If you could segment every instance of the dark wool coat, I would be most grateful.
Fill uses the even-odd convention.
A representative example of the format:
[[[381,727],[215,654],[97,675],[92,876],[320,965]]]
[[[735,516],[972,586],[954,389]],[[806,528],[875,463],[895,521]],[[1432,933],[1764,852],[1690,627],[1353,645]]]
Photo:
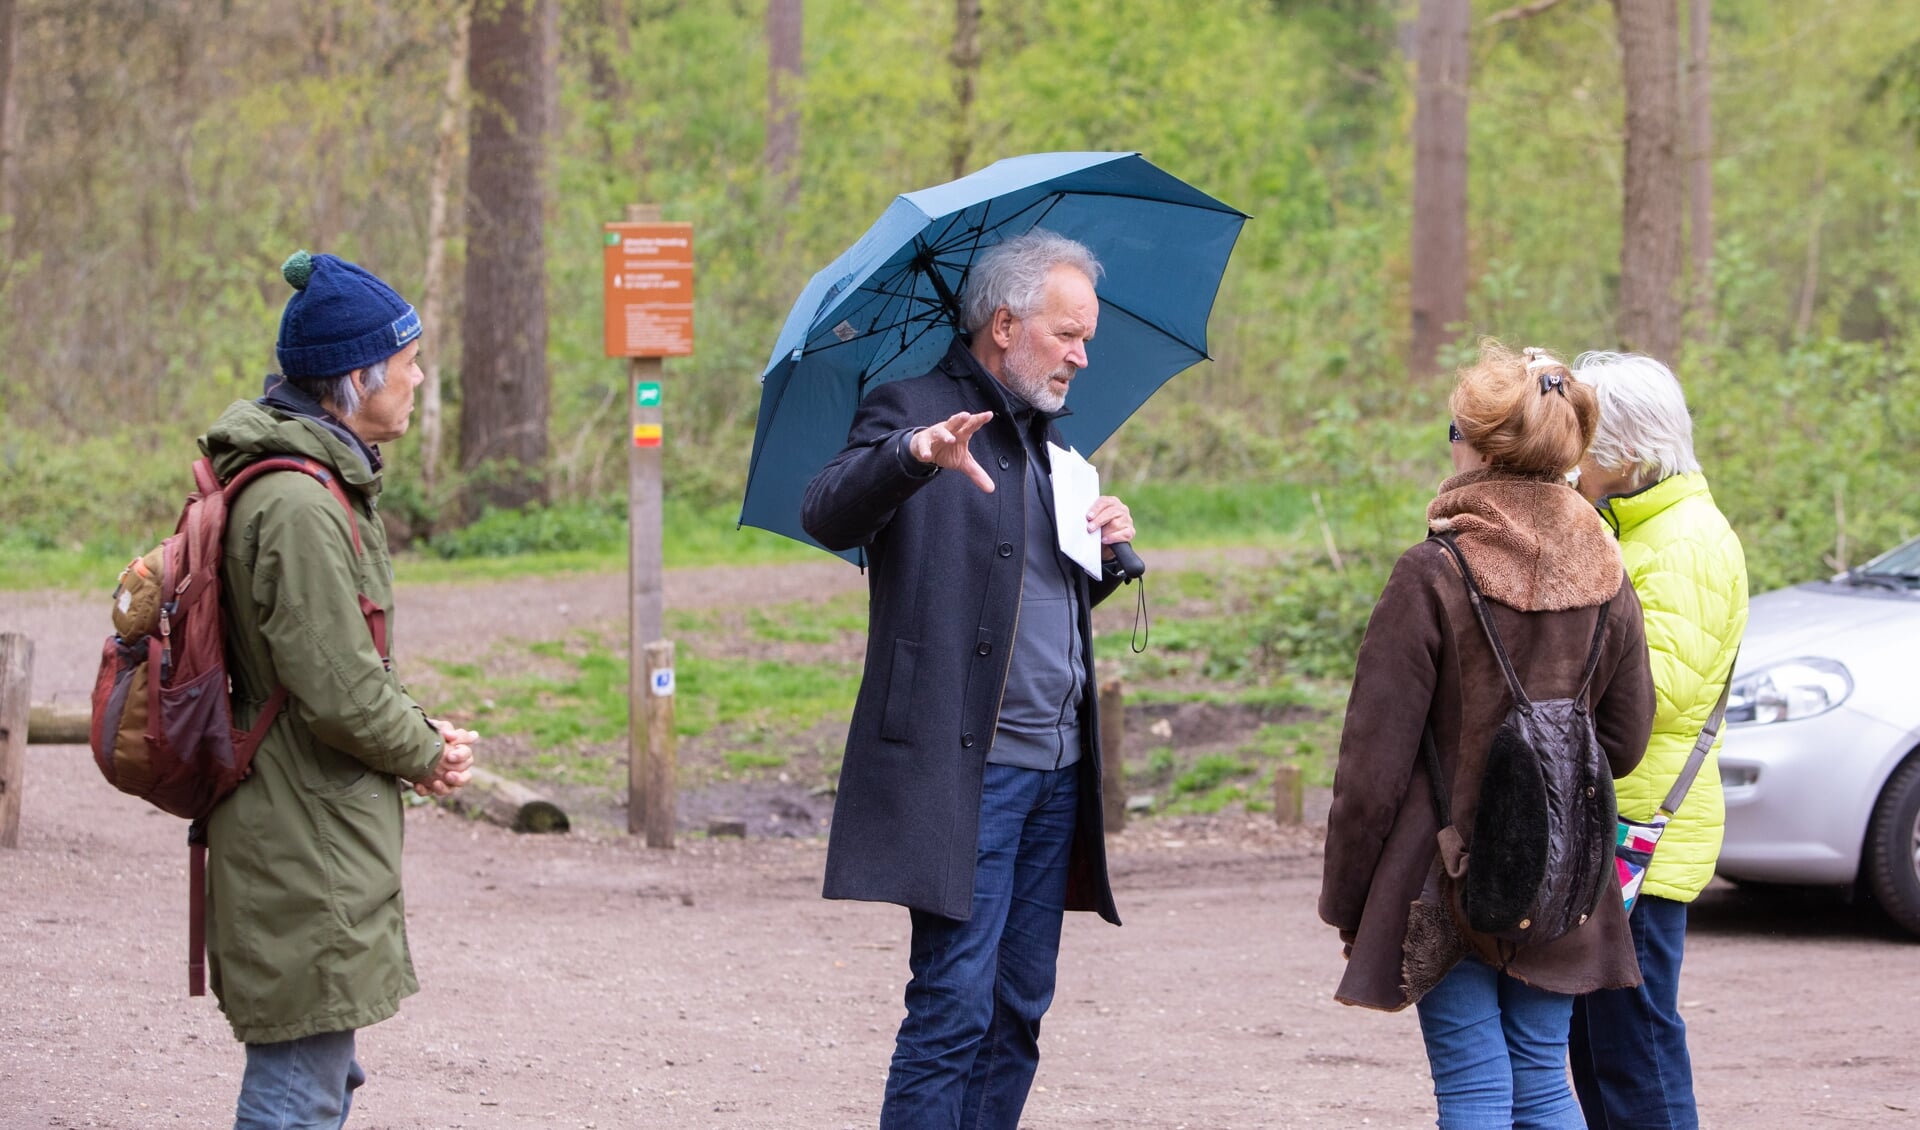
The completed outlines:
[[[865,548],[869,571],[870,603],[866,661],[845,752],[831,828],[824,891],[827,898],[887,901],[965,921],[971,914],[982,781],[1010,663],[1025,559],[1028,460],[999,385],[957,341],[934,370],[921,377],[884,384],[867,395],[853,422],[847,446],[809,483],[801,511],[804,528],[829,549]],[[1107,875],[1102,818],[1097,696],[1088,694],[1082,708],[1079,810],[1071,858],[1067,906],[1118,922]],[[996,413],[971,439],[971,454],[995,481],[994,493],[984,493],[965,475],[944,471],[925,478],[904,445],[911,432],[963,411]],[[1114,580],[1093,581],[1076,567],[1086,686],[1095,686],[1089,610],[1115,588]],[[1049,422],[1048,439],[1067,446]]]
[[[1512,700],[1452,558],[1430,540],[1407,550],[1397,563],[1366,629],[1342,735],[1325,858],[1319,913],[1350,945],[1349,961],[1336,995],[1342,1002],[1395,1011],[1415,1002],[1470,949],[1496,968],[1541,989],[1571,994],[1640,983],[1624,906],[1611,882],[1591,920],[1553,942],[1523,948],[1469,931],[1459,920],[1438,863],[1438,820],[1420,750],[1422,729],[1431,725],[1450,798],[1452,818],[1469,854],[1487,750]],[[1601,656],[1586,699],[1614,777],[1627,775],[1642,758],[1655,706],[1640,606],[1616,547],[1594,509],[1563,482],[1483,469],[1450,478],[1428,510],[1430,528],[1453,531],[1486,597],[1494,623],[1530,698],[1570,697],[1576,691],[1590,648],[1599,603],[1611,603]]]

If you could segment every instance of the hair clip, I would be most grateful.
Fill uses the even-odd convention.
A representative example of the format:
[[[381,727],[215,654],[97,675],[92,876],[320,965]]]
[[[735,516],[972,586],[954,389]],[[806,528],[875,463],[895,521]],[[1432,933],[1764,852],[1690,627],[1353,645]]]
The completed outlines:
[[[1564,398],[1566,395],[1564,374],[1557,372],[1547,372],[1540,375],[1540,391],[1543,396],[1552,391],[1559,391]]]

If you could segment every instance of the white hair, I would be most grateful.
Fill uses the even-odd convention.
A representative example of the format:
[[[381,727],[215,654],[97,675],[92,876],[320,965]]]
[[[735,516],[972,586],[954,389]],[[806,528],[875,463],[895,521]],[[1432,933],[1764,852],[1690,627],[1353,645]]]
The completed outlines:
[[[359,412],[364,397],[373,395],[383,388],[388,378],[388,357],[362,368],[364,390],[355,390],[351,372],[331,377],[289,379],[327,407],[343,420],[353,417]]]
[[[1048,276],[1055,266],[1066,265],[1081,271],[1091,283],[1097,284],[1105,270],[1086,245],[1045,229],[1035,228],[991,247],[971,266],[962,299],[967,330],[975,333],[988,325],[999,308],[1005,305],[1015,318],[1027,318],[1038,308],[1044,298]]]
[[[1599,420],[1589,452],[1596,463],[1611,471],[1630,470],[1634,480],[1647,485],[1673,475],[1701,471],[1693,446],[1692,423],[1680,384],[1666,365],[1646,355],[1593,351],[1576,357],[1573,372],[1575,379],[1595,389],[1599,405]]]

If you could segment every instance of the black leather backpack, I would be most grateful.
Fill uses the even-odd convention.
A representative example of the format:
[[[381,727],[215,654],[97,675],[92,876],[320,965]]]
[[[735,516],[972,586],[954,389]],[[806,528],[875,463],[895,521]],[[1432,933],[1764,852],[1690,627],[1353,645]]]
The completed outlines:
[[[1520,945],[1553,941],[1586,922],[1602,896],[1618,897],[1613,864],[1617,807],[1612,779],[1585,700],[1604,642],[1609,603],[1600,605],[1581,684],[1572,698],[1529,700],[1506,653],[1466,559],[1449,533],[1434,536],[1457,561],[1471,602],[1514,699],[1489,749],[1471,840],[1463,843],[1451,823],[1449,797],[1430,730],[1423,737],[1423,749],[1441,827],[1442,855],[1464,922],[1474,930]]]

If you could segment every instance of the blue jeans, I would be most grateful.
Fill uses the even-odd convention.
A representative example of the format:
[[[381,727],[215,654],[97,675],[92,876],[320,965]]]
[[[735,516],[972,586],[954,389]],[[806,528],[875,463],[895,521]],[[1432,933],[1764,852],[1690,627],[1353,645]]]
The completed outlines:
[[[1417,1009],[1432,1072],[1441,1130],[1582,1130],[1580,1110],[1567,1084],[1566,1035],[1573,997],[1528,986],[1469,955],[1418,1003]]]
[[[1644,983],[1639,987],[1598,991],[1579,998],[1573,1011],[1570,1041],[1575,1089],[1591,1130],[1698,1130],[1685,1024],[1678,1009],[1679,981],[1687,919],[1687,903],[1642,894],[1635,903],[1629,921]]]
[[[354,1030],[318,1034],[284,1042],[246,1045],[246,1062],[236,1111],[235,1130],[337,1130],[345,1124],[354,1092],[367,1078],[355,1058],[355,1034]]]
[[[1037,1067],[1039,1024],[1053,997],[1071,846],[1076,820],[1080,766],[1040,771],[990,764],[985,767],[971,918],[963,922],[916,910],[912,912],[911,977],[904,996],[908,1014],[899,1028],[880,1120],[881,1130],[1010,1130],[1017,1126]]]

